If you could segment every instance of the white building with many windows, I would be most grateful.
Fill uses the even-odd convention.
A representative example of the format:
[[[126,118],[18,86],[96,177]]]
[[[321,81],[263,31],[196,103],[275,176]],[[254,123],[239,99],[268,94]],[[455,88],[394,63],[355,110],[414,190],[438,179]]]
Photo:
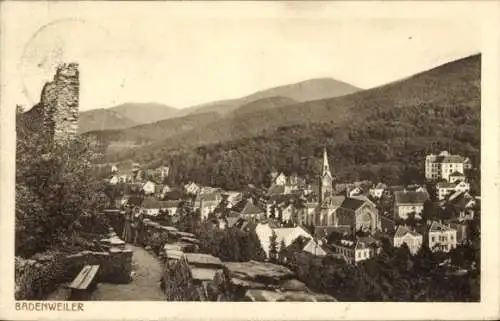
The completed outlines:
[[[469,159],[465,157],[458,155],[454,155],[450,154],[446,151],[442,151],[441,153],[437,155],[431,154],[426,156],[425,165],[425,175],[426,179],[431,180],[436,180],[443,179],[449,181],[451,173],[452,174],[456,175],[457,173],[464,174],[465,169],[471,168],[471,164]]]
[[[428,230],[426,242],[427,240],[429,248],[433,251],[437,251],[448,252],[457,246],[457,231],[452,228],[437,222],[433,221],[430,226]]]

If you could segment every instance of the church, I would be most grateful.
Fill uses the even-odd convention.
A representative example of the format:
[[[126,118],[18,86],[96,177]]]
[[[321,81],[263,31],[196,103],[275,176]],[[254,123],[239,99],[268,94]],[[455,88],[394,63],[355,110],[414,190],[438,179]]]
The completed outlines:
[[[381,229],[381,224],[376,205],[365,196],[358,196],[348,197],[345,195],[336,195],[334,187],[334,177],[331,172],[326,147],[323,152],[322,170],[319,177],[319,192],[317,204],[315,210],[305,214],[313,217],[305,218],[305,221],[312,224],[316,229],[326,228],[331,232],[336,230],[343,233],[355,234],[356,232],[361,231],[372,234]]]

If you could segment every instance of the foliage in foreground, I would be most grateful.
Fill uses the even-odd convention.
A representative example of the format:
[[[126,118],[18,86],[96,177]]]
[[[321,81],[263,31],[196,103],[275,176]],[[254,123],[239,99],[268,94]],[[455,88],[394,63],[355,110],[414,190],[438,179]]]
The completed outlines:
[[[54,146],[48,146],[44,141],[40,133],[28,132],[19,126],[16,153],[16,168],[15,247],[16,255],[26,256],[61,244],[62,240],[68,238],[74,230],[82,227],[78,219],[84,216],[92,217],[103,209],[107,201],[106,196],[102,193],[103,187],[102,183],[93,178],[93,168],[92,163],[98,155],[93,152],[93,144],[89,141],[81,139],[70,140]]]
[[[300,279],[313,289],[334,296],[340,301],[389,301],[412,302],[477,302],[480,298],[480,275],[479,270],[472,270],[463,275],[452,274],[447,266],[440,264],[449,257],[454,265],[468,267],[479,260],[479,252],[468,246],[460,246],[448,255],[441,253],[433,253],[425,247],[415,256],[411,256],[407,247],[392,249],[387,248],[377,257],[366,261],[356,266],[350,265],[330,257],[318,258],[304,252],[296,253],[292,256],[291,266],[297,273]]]

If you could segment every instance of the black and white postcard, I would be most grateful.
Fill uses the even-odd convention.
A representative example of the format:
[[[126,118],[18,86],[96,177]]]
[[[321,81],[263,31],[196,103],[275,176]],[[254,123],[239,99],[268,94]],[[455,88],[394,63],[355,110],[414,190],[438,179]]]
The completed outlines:
[[[6,319],[243,319],[315,320],[320,319],[495,319],[500,317],[498,239],[499,218],[498,197],[499,43],[499,7],[496,1],[423,2],[375,1],[318,2],[36,1],[7,1],[1,3],[1,227],[2,235],[0,316]]]

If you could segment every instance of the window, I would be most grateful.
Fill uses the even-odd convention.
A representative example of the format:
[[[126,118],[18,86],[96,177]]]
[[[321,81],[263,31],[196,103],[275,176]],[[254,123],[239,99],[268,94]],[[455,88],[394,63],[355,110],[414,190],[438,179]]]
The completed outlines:
[[[431,238],[432,243],[433,242],[435,242],[435,237],[433,235]]]
[[[450,239],[452,242],[454,238],[453,235],[450,235]]]

